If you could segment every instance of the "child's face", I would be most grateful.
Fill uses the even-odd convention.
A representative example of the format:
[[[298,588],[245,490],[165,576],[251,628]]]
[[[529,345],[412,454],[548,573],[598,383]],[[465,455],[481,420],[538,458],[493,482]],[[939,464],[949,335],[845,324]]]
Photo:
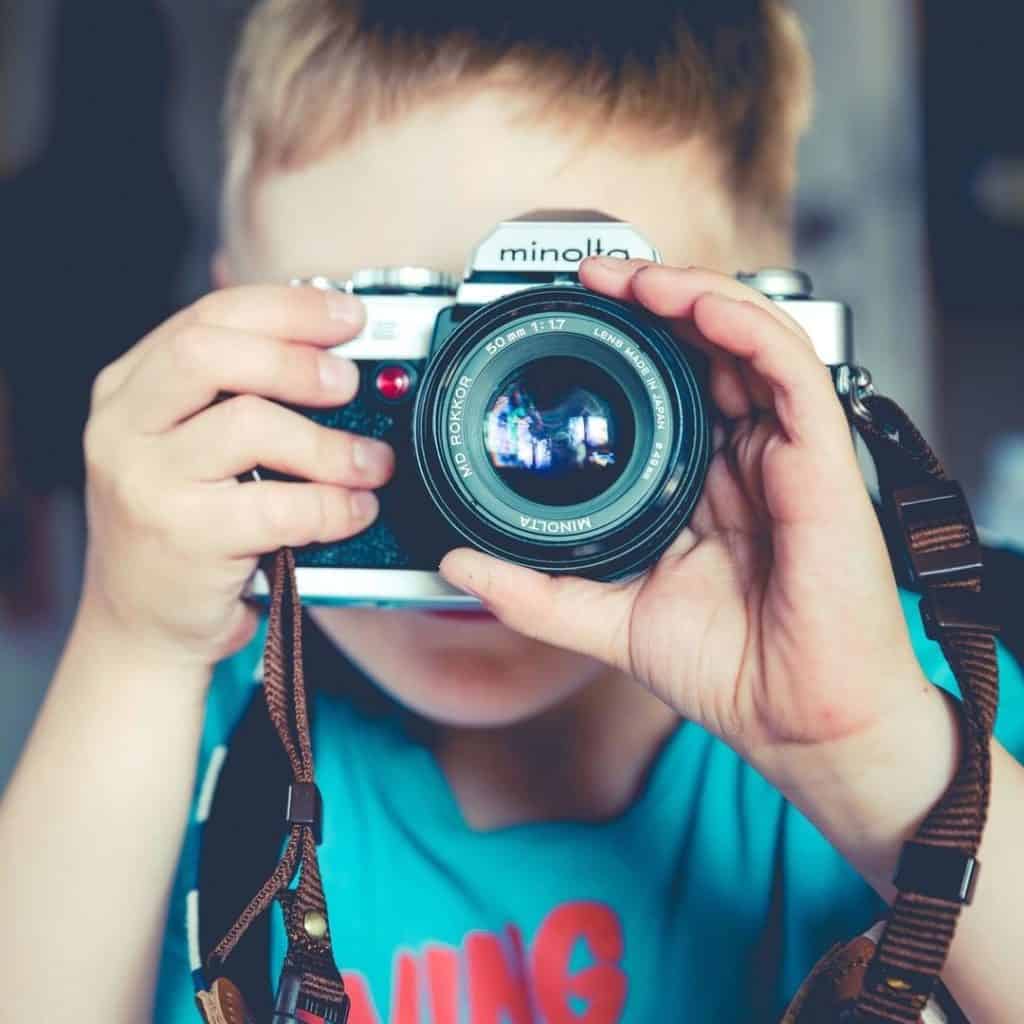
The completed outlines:
[[[571,129],[558,118],[537,113],[519,93],[481,89],[435,102],[382,123],[372,123],[362,136],[297,171],[272,175],[255,190],[252,227],[231,276],[254,280],[278,280],[322,274],[341,281],[362,266],[420,265],[460,274],[475,245],[500,221],[536,209],[582,208],[599,210],[633,223],[659,247],[666,262],[679,265],[699,264],[729,270],[787,260],[786,239],[744,239],[734,220],[732,202],[717,180],[714,157],[700,140],[671,146],[608,132],[592,121]],[[381,685],[423,716],[442,723],[482,726],[507,724],[529,718],[566,699],[603,671],[590,659],[531,641],[484,615],[453,617],[421,612],[321,609],[315,615],[334,637]]]

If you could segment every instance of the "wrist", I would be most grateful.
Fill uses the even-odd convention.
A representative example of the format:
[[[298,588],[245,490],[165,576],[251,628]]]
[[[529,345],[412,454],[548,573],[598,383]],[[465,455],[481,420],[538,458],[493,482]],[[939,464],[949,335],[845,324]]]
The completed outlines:
[[[114,613],[103,599],[86,589],[83,593],[68,641],[65,658],[74,656],[86,659],[92,664],[104,666],[113,677],[113,686],[124,687],[132,677],[142,677],[154,681],[165,681],[182,692],[204,697],[216,660],[199,654],[157,630],[148,630],[136,626]]]
[[[218,662],[240,650],[255,634],[259,616],[241,600],[246,574],[243,569],[237,580],[237,593],[232,596],[233,582],[219,583],[212,593],[208,582],[201,588],[190,587],[169,579],[156,589],[146,580],[120,578],[110,587],[108,575],[87,562],[87,569],[76,619],[88,633],[110,644],[124,644],[151,663],[170,666],[184,673],[210,672]]]
[[[918,684],[875,725],[854,736],[824,744],[773,751],[760,769],[819,829],[881,895],[888,899],[894,891],[891,882],[904,843],[909,840],[952,782],[961,756],[960,714],[956,700],[928,681],[918,670]]]

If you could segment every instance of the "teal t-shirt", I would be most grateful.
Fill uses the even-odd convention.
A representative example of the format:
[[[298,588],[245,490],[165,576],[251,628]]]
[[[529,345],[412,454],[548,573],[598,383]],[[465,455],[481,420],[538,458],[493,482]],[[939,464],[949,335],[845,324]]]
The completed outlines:
[[[350,1024],[644,1024],[664,1020],[722,1024],[775,1021],[814,963],[833,942],[851,938],[881,916],[881,901],[804,816],[723,743],[692,723],[682,723],[661,750],[642,791],[623,815],[600,824],[538,823],[479,833],[468,827],[434,755],[387,717],[367,717],[345,700],[317,697],[314,739],[319,784],[328,806],[320,855],[336,950],[353,1003]],[[197,1020],[191,972],[198,956],[190,925],[201,828],[230,733],[258,682],[258,643],[219,667],[211,688],[192,815],[173,892],[160,972],[155,1019],[160,1024],[184,1024]],[[1024,760],[1024,678],[1011,656],[1000,652],[1002,697],[995,734],[1015,756]],[[922,634],[914,595],[902,595],[915,649],[929,678],[955,693],[956,686],[939,648]],[[275,978],[285,951],[279,912],[275,908],[272,962]]]

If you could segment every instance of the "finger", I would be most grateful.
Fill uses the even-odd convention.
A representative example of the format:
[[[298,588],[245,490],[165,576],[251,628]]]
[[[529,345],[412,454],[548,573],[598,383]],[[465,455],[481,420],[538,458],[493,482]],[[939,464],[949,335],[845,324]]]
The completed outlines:
[[[688,303],[680,303],[683,283],[691,296],[711,289],[735,298],[750,300],[767,311],[781,323],[803,333],[802,328],[763,294],[720,272],[698,268],[671,268],[645,260],[623,260],[611,258],[590,258],[581,266],[580,281],[596,290],[622,300],[643,303],[653,312],[670,320],[676,334],[710,358],[710,388],[717,405],[728,418],[738,418],[748,415],[753,407],[771,408],[770,395],[762,384],[732,358],[723,358],[723,353],[704,339],[688,318],[692,311],[692,297]],[[643,286],[638,293],[637,286],[642,280]]]
[[[202,323],[241,330],[258,332],[319,345],[333,344],[352,339],[365,325],[365,307],[357,296],[334,289],[320,289],[309,286],[265,285],[246,285],[211,292],[192,306],[194,316]]]
[[[121,387],[138,364],[152,348],[163,343],[183,328],[199,324],[273,336],[323,347],[341,344],[357,336],[365,324],[365,308],[359,297],[335,290],[274,285],[249,285],[213,292],[177,313],[118,359],[103,370],[96,380],[93,397],[94,404],[102,403]]]
[[[211,404],[220,393],[251,393],[301,405],[322,406],[341,405],[351,401],[359,387],[359,372],[353,361],[311,345],[286,342],[278,338],[231,329],[193,324],[145,354],[110,406],[117,402],[120,413],[141,432],[156,433],[166,430]]]
[[[739,363],[733,356],[718,351],[710,357],[709,385],[713,402],[722,415],[729,419],[739,419],[750,415],[752,408],[752,398]]]
[[[708,341],[735,356],[750,367],[771,391],[773,410],[788,440],[806,446],[826,444],[830,449],[839,440],[849,447],[844,416],[834,393],[825,367],[797,335],[757,305],[744,301],[739,302],[717,293],[707,293],[695,299],[692,308],[693,320]]]
[[[790,436],[810,440],[814,425],[808,417],[824,414],[826,423],[842,418],[832,388],[806,333],[764,295],[724,274],[705,270],[684,270],[653,264],[645,264],[619,275],[628,279],[628,294],[651,312],[663,318],[693,322],[704,340],[717,349],[735,356],[756,372],[754,378],[741,369],[746,392],[756,404],[773,409]],[[603,261],[599,273],[613,273],[615,261]],[[625,294],[626,283],[619,281],[620,293]],[[771,390],[771,399],[764,390],[765,384]]]
[[[389,445],[374,439],[323,426],[305,416],[253,395],[241,395],[216,404],[183,424],[167,437],[173,462],[183,468],[188,478],[209,481],[232,478],[261,466],[313,481],[364,489],[382,487],[392,475],[395,455]]]
[[[632,286],[632,279],[639,270],[659,265],[649,260],[635,259],[623,259],[612,257],[591,257],[581,262],[579,270],[579,280],[586,287],[612,298],[627,301],[633,301]]]
[[[336,542],[356,535],[372,523],[378,512],[378,501],[372,492],[312,483],[291,483],[260,480],[214,490],[204,498],[204,507],[211,522],[217,523],[225,554],[236,557],[252,557],[271,552],[283,546],[300,547],[312,543]]]
[[[676,268],[641,260],[619,260],[612,258],[590,258],[581,265],[580,278],[585,285],[610,296],[640,303],[659,316],[671,319],[688,319],[692,310],[692,303],[698,295],[711,291],[742,301],[749,301],[763,309],[780,322],[794,330],[811,345],[810,340],[801,326],[778,305],[762,293],[727,274],[706,268]]]
[[[505,625],[529,637],[624,667],[629,651],[629,617],[631,604],[626,585],[602,584],[574,577],[556,577],[501,561],[470,549],[463,548],[449,552],[441,562],[440,572],[449,583],[479,598]]]
[[[695,324],[688,320],[676,318],[670,322],[673,333],[693,348],[704,354],[708,360],[708,375],[710,391],[718,409],[729,419],[738,419],[749,415],[756,405],[770,409],[770,403],[764,406],[764,388],[757,383],[744,364],[705,339]]]
[[[752,406],[765,411],[772,411],[774,407],[772,392],[769,386],[754,370],[748,363],[738,362],[740,375]]]

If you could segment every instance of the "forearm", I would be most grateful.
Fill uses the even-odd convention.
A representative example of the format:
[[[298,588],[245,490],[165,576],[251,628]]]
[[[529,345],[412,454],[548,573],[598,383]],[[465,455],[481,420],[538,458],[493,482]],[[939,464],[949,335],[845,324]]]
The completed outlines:
[[[835,745],[826,755],[807,753],[788,759],[781,780],[783,788],[885,900],[893,898],[892,881],[903,845],[948,787],[960,756],[958,716],[950,699],[929,684],[920,688],[904,710],[871,735]],[[1024,978],[1016,964],[1024,941],[1024,892],[1019,883],[1019,865],[1024,846],[1024,769],[998,742],[992,741],[993,781],[989,818],[979,856],[982,866],[973,902],[963,910],[943,979],[973,1024],[1000,1024],[1018,1020],[1024,1001]]]
[[[169,893],[188,811],[209,672],[199,667],[174,666],[155,652],[144,652],[88,618],[87,611],[80,616],[20,764],[0,806],[0,903],[5,909],[0,954],[8,978],[18,980],[4,992],[4,1013],[15,1019],[34,1020],[44,1006],[47,1020],[136,1024],[149,1016]]]

